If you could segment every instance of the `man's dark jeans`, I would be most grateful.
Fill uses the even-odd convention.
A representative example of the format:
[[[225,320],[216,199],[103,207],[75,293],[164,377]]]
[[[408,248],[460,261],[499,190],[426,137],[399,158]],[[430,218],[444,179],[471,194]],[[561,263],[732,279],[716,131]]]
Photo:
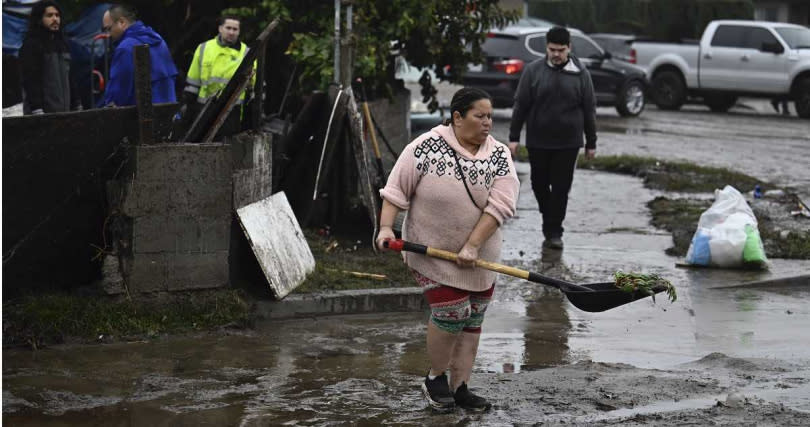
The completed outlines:
[[[529,157],[531,168],[531,184],[543,218],[542,230],[546,239],[562,236],[564,230],[562,224],[566,214],[569,192],[572,184],[576,160],[580,149],[544,149],[528,148]]]

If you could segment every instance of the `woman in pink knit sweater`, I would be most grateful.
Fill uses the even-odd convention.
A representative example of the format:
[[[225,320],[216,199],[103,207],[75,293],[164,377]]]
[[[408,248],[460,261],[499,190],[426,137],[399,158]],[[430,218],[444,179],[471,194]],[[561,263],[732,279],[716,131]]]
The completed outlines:
[[[412,141],[403,151],[392,170],[385,187],[380,192],[383,200],[377,244],[382,250],[384,241],[395,237],[391,227],[399,210],[407,210],[403,231],[403,238],[417,243],[458,253],[460,258],[456,264],[414,253],[404,253],[405,261],[424,290],[425,297],[432,310],[427,332],[427,350],[431,366],[422,386],[423,393],[431,406],[439,410],[450,410],[457,406],[468,409],[485,410],[491,406],[487,400],[472,393],[467,387],[478,347],[483,317],[494,290],[495,273],[488,270],[472,268],[476,259],[499,261],[502,241],[499,226],[515,213],[519,184],[509,148],[489,135],[492,125],[492,107],[489,95],[480,89],[464,88],[454,94],[451,103],[451,119]],[[445,372],[449,368],[450,382]]]

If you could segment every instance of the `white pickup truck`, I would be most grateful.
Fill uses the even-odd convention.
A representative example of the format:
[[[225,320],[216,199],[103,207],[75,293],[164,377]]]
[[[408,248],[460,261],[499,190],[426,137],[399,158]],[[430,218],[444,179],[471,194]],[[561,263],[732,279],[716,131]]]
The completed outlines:
[[[686,102],[688,97],[699,97],[714,111],[726,111],[735,104],[738,96],[761,97],[776,99],[793,100],[798,115],[803,118],[810,118],[810,29],[798,25],[774,22],[731,20],[717,20],[709,23],[698,44],[659,43],[643,41],[632,42],[637,65],[641,66],[651,78],[654,101],[661,109],[677,110]]]

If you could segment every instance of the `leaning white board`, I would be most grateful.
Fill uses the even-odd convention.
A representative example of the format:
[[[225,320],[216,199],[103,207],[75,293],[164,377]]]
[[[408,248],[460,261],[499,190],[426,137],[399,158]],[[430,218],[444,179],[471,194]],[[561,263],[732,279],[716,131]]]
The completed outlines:
[[[282,299],[305,280],[307,274],[315,269],[315,260],[299,224],[284,193],[278,192],[270,197],[237,209],[237,215],[241,226],[277,300]]]

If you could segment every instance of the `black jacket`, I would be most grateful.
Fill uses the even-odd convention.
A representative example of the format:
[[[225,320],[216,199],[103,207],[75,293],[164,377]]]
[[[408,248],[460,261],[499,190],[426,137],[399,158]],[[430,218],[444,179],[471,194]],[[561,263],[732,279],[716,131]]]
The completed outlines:
[[[46,113],[63,112],[78,109],[81,103],[78,91],[70,76],[70,66],[71,58],[68,45],[61,32],[52,32],[39,26],[30,30],[23,43],[20,53],[24,106],[24,114],[30,114],[33,110],[41,109]]]
[[[521,130],[525,121],[527,127],[526,138],[526,146],[532,148],[557,149],[577,148],[582,147],[584,134],[587,148],[592,149],[596,147],[596,133],[595,116],[596,102],[593,85],[589,73],[576,57],[571,55],[568,63],[562,68],[552,67],[544,57],[530,63],[522,73],[515,96],[515,101],[509,135],[509,141],[519,141]]]

